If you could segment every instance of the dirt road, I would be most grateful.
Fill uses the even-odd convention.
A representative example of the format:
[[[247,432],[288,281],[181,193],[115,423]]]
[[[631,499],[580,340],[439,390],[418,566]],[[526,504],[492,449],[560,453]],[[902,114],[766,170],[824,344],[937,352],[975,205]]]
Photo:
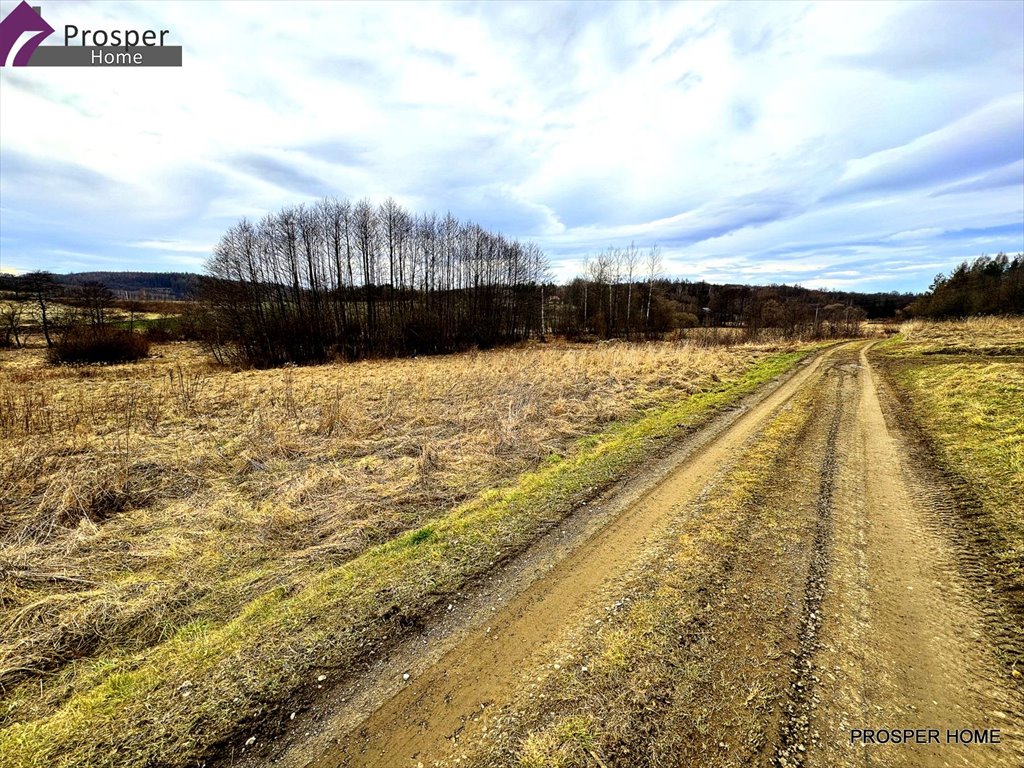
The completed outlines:
[[[897,766],[1024,766],[1021,692],[998,659],[989,621],[990,599],[961,574],[952,532],[926,501],[930,494],[908,464],[904,436],[891,432],[883,414],[877,378],[862,351],[856,416],[844,438],[844,462],[837,491],[830,587],[823,605],[822,649],[813,662],[823,679],[820,686],[822,702],[811,721],[820,733],[846,733],[851,728],[939,729],[937,741],[920,745],[851,746],[848,741],[825,740],[809,764],[825,766],[860,765]],[[964,745],[960,736],[950,745],[947,732],[988,728],[1001,730],[1000,746]]]
[[[782,526],[751,523],[720,588],[724,599],[709,607],[703,630],[710,644],[695,643],[691,650],[708,669],[707,684],[695,691],[689,707],[715,711],[683,749],[673,751],[664,764],[861,765],[1024,765],[1021,691],[998,654],[984,591],[963,573],[950,525],[928,505],[893,421],[887,422],[864,342],[831,349],[741,412],[724,418],[603,504],[603,512],[565,528],[564,540],[501,588],[466,599],[463,621],[449,620],[446,629],[409,640],[376,668],[382,682],[364,681],[339,695],[337,711],[274,759],[286,766],[425,766],[474,737],[481,711],[507,702],[537,653],[556,641],[565,628],[581,623],[595,599],[663,540],[682,519],[699,526],[700,496],[728,479],[745,447],[796,399],[815,412],[787,451],[782,475],[761,502],[784,512]],[[864,745],[851,740],[851,730],[938,729],[943,743],[919,745]],[[1001,745],[947,744],[947,731],[1000,729]],[[712,758],[707,745],[732,746]]]

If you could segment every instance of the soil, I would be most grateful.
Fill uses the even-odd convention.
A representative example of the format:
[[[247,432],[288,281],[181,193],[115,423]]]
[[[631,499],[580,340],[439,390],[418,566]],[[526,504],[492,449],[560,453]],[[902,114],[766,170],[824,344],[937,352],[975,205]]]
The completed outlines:
[[[939,744],[854,746],[849,740],[829,740],[807,761],[810,766],[1024,766],[1024,703],[1020,686],[1009,674],[999,652],[998,599],[961,571],[955,522],[928,503],[930,494],[906,459],[912,452],[902,444],[910,437],[895,430],[896,419],[885,420],[876,375],[862,350],[857,416],[846,439],[846,454],[837,498],[834,556],[830,587],[824,605],[823,648],[814,661],[823,678],[820,687],[822,701],[811,719],[821,733],[843,732],[853,728],[939,729]],[[947,732],[964,729],[1000,729],[1001,745],[947,744]]]

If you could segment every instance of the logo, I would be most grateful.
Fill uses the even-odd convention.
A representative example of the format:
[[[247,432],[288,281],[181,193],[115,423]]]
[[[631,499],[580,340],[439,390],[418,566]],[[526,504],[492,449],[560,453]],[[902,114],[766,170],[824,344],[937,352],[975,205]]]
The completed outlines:
[[[0,66],[182,66],[182,47],[164,43],[171,30],[101,29],[81,29],[73,24],[64,24],[64,45],[39,45],[56,30],[42,17],[41,6],[31,6],[24,0],[0,22]]]
[[[55,31],[41,16],[41,8],[30,6],[23,0],[9,15],[0,22],[0,65],[27,66],[35,50],[43,40]],[[23,40],[25,34],[31,34],[28,38]],[[22,41],[20,47],[15,47]]]

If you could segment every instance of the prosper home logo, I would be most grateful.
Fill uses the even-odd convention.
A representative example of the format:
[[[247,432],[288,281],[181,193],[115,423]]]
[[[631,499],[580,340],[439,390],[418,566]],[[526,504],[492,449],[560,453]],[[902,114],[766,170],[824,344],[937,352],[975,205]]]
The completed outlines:
[[[0,23],[0,65],[27,66],[38,45],[55,30],[42,18],[38,8],[31,7],[26,2],[22,2],[5,18]],[[19,40],[23,43],[18,47]]]
[[[40,7],[34,7],[23,1],[0,22],[0,66],[182,66],[182,46],[165,45],[165,40],[170,30],[84,30],[72,24],[64,25],[64,45],[41,46],[40,43],[55,31],[42,17]]]

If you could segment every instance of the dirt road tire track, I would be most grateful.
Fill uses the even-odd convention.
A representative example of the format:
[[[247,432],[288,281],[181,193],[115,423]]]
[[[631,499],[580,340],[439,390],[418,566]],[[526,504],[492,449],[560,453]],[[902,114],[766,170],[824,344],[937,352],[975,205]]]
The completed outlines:
[[[810,766],[1024,766],[1022,723],[1024,698],[997,655],[997,639],[985,619],[987,597],[981,584],[966,580],[958,567],[950,521],[938,518],[920,481],[907,465],[910,452],[900,444],[907,437],[893,433],[883,414],[876,376],[864,349],[859,356],[861,382],[852,433],[843,458],[836,498],[835,557],[823,609],[822,648],[814,660],[822,680],[817,689],[822,702],[812,716],[812,727],[823,734],[821,749],[807,757]],[[850,744],[850,728],[937,728],[944,740],[946,729],[1000,729],[1000,746],[945,744],[864,746]]]
[[[310,739],[298,739],[276,758],[279,765],[307,767],[428,765],[445,751],[451,738],[482,705],[501,699],[503,693],[518,677],[522,663],[582,610],[584,602],[606,579],[626,569],[651,539],[656,539],[667,523],[728,467],[741,448],[807,381],[820,376],[823,364],[838,350],[830,347],[775,388],[761,395],[717,426],[713,425],[666,461],[667,466],[653,471],[658,479],[638,493],[626,494],[630,503],[595,530],[584,530],[575,548],[558,552],[555,560],[542,565],[543,574],[510,599],[508,604],[489,618],[478,611],[470,628],[443,639],[444,654],[423,655],[430,663],[416,668],[408,657],[417,647],[408,643],[381,666],[388,670],[388,683],[344,695],[346,706],[318,729]],[[408,683],[395,685],[406,667],[411,671]],[[361,711],[367,718],[361,722],[354,717]]]
[[[865,343],[830,349],[728,424],[696,441],[646,488],[609,503],[603,521],[578,530],[574,539],[537,564],[537,572],[489,614],[478,607],[464,626],[429,642],[424,634],[422,659],[415,664],[416,646],[407,643],[376,668],[391,682],[365,685],[314,737],[296,740],[275,762],[284,766],[430,766],[487,707],[507,701],[533,655],[581,617],[590,602],[696,507],[695,500],[726,476],[744,448],[801,392],[821,411],[816,424],[788,448],[787,474],[767,498],[780,509],[792,509],[789,545],[777,545],[755,528],[736,552],[742,567],[724,572],[723,595],[760,594],[770,607],[770,633],[752,605],[726,601],[707,617],[707,635],[716,648],[708,657],[710,683],[694,697],[693,706],[721,709],[720,730],[746,722],[747,743],[736,743],[736,733],[704,734],[700,743],[735,742],[732,755],[718,754],[707,764],[730,765],[744,753],[749,764],[783,766],[1024,766],[1021,691],[998,660],[991,628],[984,622],[984,589],[960,572],[949,541],[956,533],[930,511],[927,494],[909,470],[905,438],[885,418]],[[850,744],[850,728],[1000,728],[1000,747],[858,747]],[[742,697],[730,704],[731,691],[751,685],[772,693],[755,712]],[[692,765],[700,750],[670,758],[666,765]],[[395,682],[405,664],[411,670],[408,682]],[[779,563],[768,550],[780,546],[786,561]],[[752,649],[759,649],[755,666],[744,664]]]
[[[814,702],[814,692],[817,679],[814,657],[820,648],[820,631],[823,619],[822,606],[832,564],[834,505],[840,432],[846,408],[843,397],[844,376],[840,374],[835,384],[837,395],[822,453],[819,488],[815,504],[814,535],[805,585],[797,652],[793,665],[793,673],[783,714],[774,762],[782,766],[802,766],[808,748],[817,743],[818,738],[811,729],[810,715]]]

